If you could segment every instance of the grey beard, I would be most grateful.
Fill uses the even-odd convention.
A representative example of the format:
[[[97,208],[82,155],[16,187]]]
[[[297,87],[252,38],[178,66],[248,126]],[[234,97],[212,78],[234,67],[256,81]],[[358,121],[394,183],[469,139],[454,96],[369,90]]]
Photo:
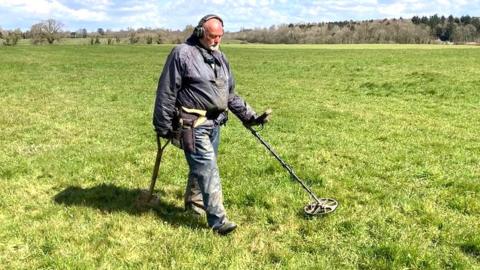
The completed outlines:
[[[219,49],[219,44],[215,44],[217,45],[213,45],[209,46],[209,49],[212,51],[218,51]]]

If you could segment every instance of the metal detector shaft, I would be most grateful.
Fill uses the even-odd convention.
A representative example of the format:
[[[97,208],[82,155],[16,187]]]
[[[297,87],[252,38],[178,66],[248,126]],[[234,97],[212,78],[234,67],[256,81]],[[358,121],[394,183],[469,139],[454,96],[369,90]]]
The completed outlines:
[[[246,126],[252,133],[269,151],[281,164],[286,170],[290,173],[291,177],[301,184],[301,185],[317,203],[321,204],[320,200],[318,198],[302,180],[298,177],[290,166],[284,161],[280,158],[280,157],[272,148],[258,133],[255,129],[250,126]]]
[[[148,195],[148,201],[152,198],[156,182],[157,179],[160,166],[163,153],[164,150],[170,141],[167,141],[163,147],[162,147],[161,143],[160,138],[157,134],[157,152],[156,159],[152,175],[151,182]]]

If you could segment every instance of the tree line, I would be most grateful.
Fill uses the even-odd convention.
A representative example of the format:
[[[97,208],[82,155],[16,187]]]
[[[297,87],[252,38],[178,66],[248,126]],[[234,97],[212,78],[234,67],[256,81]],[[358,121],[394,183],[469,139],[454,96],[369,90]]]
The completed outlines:
[[[378,20],[356,21],[347,21],[312,23],[286,24],[278,25],[267,28],[243,29],[237,32],[226,32],[224,40],[236,40],[242,43],[292,44],[343,44],[366,43],[385,43],[422,44],[440,42],[448,42],[463,43],[480,41],[480,18],[467,15],[459,17],[450,16],[446,17],[436,15],[428,16],[415,16],[410,19],[399,18]],[[33,45],[58,43],[62,39],[88,39],[90,44],[107,44],[111,45],[121,43],[135,44],[140,43],[146,44],[181,43],[193,32],[193,26],[189,25],[183,30],[177,30],[142,28],[114,31],[107,29],[99,28],[94,32],[89,32],[84,28],[73,31],[65,31],[61,22],[51,19],[31,25],[31,29],[23,32],[19,29],[11,30],[0,30],[0,43],[7,45],[16,45],[20,39],[28,39]]]
[[[304,43],[309,44],[341,44],[364,43],[389,43],[412,44],[420,44],[440,42],[453,42],[457,43],[476,42],[480,42],[480,21],[479,17],[463,16],[459,18],[451,15],[447,17],[435,15],[428,17],[425,16],[421,17],[415,16],[410,19],[391,19],[360,21],[346,21],[318,23],[285,24],[268,28],[250,29],[243,29],[238,32],[228,34],[229,38],[235,39],[250,43],[271,43],[300,44]]]
[[[58,43],[63,39],[88,39],[90,44],[94,45],[103,43],[110,45],[121,43],[138,44],[136,43],[153,44],[162,44],[181,43],[193,32],[193,26],[187,26],[183,31],[177,30],[142,28],[135,29],[131,28],[124,30],[113,31],[108,29],[98,28],[96,32],[88,32],[84,27],[75,31],[67,31],[63,29],[64,25],[60,21],[52,19],[48,19],[35,24],[31,26],[30,30],[22,31],[20,29],[8,30],[3,30],[0,26],[0,44],[8,46],[13,46],[17,44],[20,39],[25,39],[30,41],[33,45]]]

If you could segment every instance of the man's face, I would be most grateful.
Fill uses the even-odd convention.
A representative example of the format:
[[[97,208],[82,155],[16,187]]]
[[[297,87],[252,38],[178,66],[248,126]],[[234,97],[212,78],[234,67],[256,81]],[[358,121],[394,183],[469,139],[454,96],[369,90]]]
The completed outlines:
[[[224,34],[223,27],[220,21],[216,19],[211,19],[204,24],[205,33],[201,40],[200,40],[203,46],[211,50],[218,50],[220,45],[223,34]]]

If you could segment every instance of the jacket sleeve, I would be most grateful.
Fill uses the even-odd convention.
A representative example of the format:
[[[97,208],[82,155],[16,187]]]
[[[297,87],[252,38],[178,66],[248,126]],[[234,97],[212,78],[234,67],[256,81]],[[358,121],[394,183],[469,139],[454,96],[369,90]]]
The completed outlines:
[[[175,115],[175,105],[178,91],[181,89],[183,69],[179,47],[173,49],[167,59],[160,77],[156,93],[156,97],[154,106],[153,123],[155,130],[159,135],[165,135],[172,130],[172,120]]]
[[[235,93],[235,80],[232,73],[228,62],[224,55],[224,60],[226,64],[229,73],[228,80],[229,93],[228,102],[228,109],[232,112],[244,123],[251,121],[256,117],[255,111],[250,107],[248,103]]]

